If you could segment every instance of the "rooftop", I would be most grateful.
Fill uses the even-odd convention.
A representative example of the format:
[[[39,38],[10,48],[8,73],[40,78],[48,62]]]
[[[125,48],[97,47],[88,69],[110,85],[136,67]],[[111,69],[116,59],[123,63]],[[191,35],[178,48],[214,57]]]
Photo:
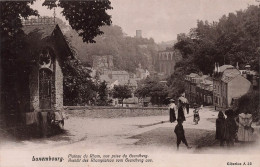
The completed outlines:
[[[223,72],[228,68],[234,68],[234,66],[230,65],[223,65],[219,67],[220,71],[218,72]]]

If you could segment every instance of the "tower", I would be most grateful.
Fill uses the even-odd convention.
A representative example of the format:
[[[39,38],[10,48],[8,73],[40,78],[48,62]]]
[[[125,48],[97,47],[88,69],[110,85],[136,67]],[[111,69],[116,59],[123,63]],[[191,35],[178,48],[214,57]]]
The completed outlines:
[[[138,38],[142,38],[142,30],[136,30],[136,37]]]

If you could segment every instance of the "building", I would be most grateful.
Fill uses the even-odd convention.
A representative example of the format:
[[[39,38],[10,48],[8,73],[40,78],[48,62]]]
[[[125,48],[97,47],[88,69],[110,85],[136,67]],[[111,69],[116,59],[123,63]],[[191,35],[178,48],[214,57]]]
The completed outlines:
[[[62,120],[62,115],[61,111],[63,108],[63,72],[62,68],[64,64],[64,60],[74,58],[72,52],[69,47],[59,26],[54,23],[56,22],[48,22],[48,24],[44,24],[47,19],[38,18],[40,19],[33,22],[24,22],[23,31],[28,35],[26,39],[30,46],[30,48],[24,48],[23,53],[22,60],[16,59],[12,61],[5,61],[6,64],[3,67],[1,77],[5,82],[2,83],[1,90],[1,111],[6,121],[6,126],[11,127],[36,125],[42,129],[45,133],[48,127],[49,115],[54,116],[56,120]],[[11,69],[17,69],[15,70],[9,70]]]
[[[197,103],[199,104],[203,104],[204,106],[208,105],[212,105],[213,103],[213,79],[209,76],[205,78],[198,84],[197,89]]]
[[[174,50],[172,51],[159,51],[158,53],[158,57],[154,60],[154,64],[158,66],[159,73],[163,73],[165,76],[169,76],[170,75],[174,72],[174,68],[177,62],[179,62],[182,58],[181,54],[178,50]]]
[[[140,63],[138,68],[136,68],[136,79],[141,80],[147,78],[150,74],[150,72],[146,69],[142,69],[141,65]]]
[[[190,73],[192,74],[186,75],[185,80],[185,96],[188,100],[190,104],[197,103],[197,104],[208,105],[212,105],[213,91],[213,82],[211,77],[207,75],[201,75],[194,73]]]
[[[215,68],[213,76],[213,105],[214,105],[216,109],[225,109],[231,107],[231,104],[232,100],[237,99],[242,96],[249,92],[251,88],[251,84],[249,80],[242,76],[240,71],[231,65],[226,65],[220,66],[220,67],[215,65]]]
[[[185,90],[185,96],[189,102],[194,101],[194,96],[193,98],[191,94],[192,87],[191,85],[193,78],[200,76],[199,75],[195,73],[190,73],[192,74],[186,75],[185,80],[185,86],[184,84]],[[194,93],[194,90],[193,91]]]

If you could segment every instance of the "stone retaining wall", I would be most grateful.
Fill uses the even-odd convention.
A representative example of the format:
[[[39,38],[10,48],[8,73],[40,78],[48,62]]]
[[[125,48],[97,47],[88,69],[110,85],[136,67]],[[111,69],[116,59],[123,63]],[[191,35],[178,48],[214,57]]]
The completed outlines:
[[[72,106],[74,107],[64,107],[65,111],[68,116],[77,116],[81,117],[98,118],[111,118],[126,117],[130,117],[149,116],[153,116],[168,115],[169,113],[168,109],[164,107],[156,108],[147,107],[141,108],[129,108],[123,107],[125,108],[111,107],[76,107]]]

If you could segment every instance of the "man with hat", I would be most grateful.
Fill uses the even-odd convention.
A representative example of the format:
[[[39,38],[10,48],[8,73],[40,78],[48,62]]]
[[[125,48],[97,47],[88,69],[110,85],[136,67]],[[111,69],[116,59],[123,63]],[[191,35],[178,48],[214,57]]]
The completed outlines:
[[[169,111],[170,117],[170,121],[171,123],[175,121],[176,119],[176,117],[175,113],[176,109],[175,100],[174,99],[170,99]]]

